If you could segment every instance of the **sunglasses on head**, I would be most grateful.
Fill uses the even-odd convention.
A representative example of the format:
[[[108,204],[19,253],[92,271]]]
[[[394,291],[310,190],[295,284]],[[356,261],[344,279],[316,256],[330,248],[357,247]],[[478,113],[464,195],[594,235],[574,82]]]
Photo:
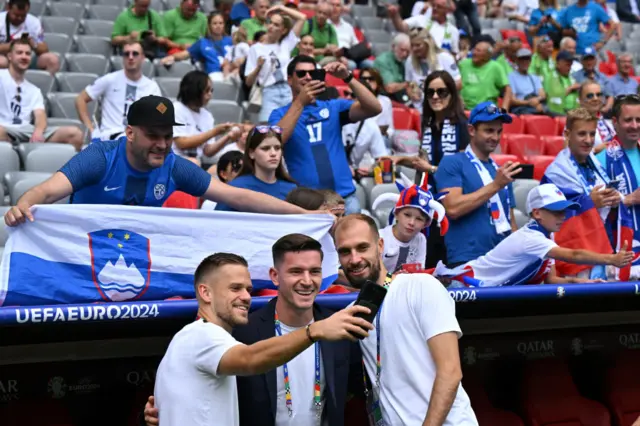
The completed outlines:
[[[277,134],[282,134],[282,128],[278,126],[258,125],[260,126],[255,126],[252,132],[252,136],[255,133],[265,134],[271,131]]]
[[[544,43],[549,42],[551,41],[550,37],[545,35],[546,36],[541,37],[540,42]]]
[[[632,94],[627,94],[625,95],[619,95],[615,97],[614,101],[618,102],[623,101],[631,100],[632,101],[640,102],[640,95]]]
[[[503,114],[507,114],[507,111],[504,109],[492,104],[493,105],[489,105],[485,106],[481,112],[485,112],[491,115],[498,113]]]
[[[140,52],[136,51],[124,51],[122,55],[124,57],[136,57],[140,56]]]
[[[430,99],[434,98],[437,93],[438,98],[445,98],[449,96],[450,95],[450,91],[448,89],[444,88],[436,88],[438,89],[427,88],[426,93],[427,98],[431,98]]]
[[[596,98],[601,98],[605,95],[601,92],[596,92],[598,93],[589,93],[585,95],[586,99],[590,100]]]

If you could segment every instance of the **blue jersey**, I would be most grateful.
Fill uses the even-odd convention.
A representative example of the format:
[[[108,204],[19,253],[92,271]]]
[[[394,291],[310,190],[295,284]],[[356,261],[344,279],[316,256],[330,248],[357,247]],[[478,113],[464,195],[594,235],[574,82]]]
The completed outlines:
[[[293,179],[301,186],[316,189],[330,189],[345,197],[353,194],[355,190],[349,165],[342,138],[342,126],[351,123],[348,112],[354,101],[339,99],[325,101],[318,101],[314,104],[306,106],[302,112],[291,137],[284,145],[284,156],[288,170]],[[286,113],[291,106],[290,104],[273,111],[269,119],[269,125],[276,125]]]
[[[207,74],[214,72],[221,72],[225,55],[232,49],[232,39],[228,36],[224,36],[221,40],[215,41],[208,37],[203,37],[190,46],[188,50],[191,58],[196,61],[203,63]]]
[[[490,209],[484,205],[456,220],[450,220],[450,227],[445,237],[445,242],[447,249],[448,264],[457,264],[471,261],[485,255],[506,237],[510,232],[498,234],[492,221]],[[462,188],[462,194],[470,194],[482,188],[483,183],[477,171],[465,153],[459,153],[443,158],[438,167],[435,177],[438,190],[457,187]],[[507,200],[504,191],[500,191],[500,198],[505,214],[510,215],[509,206],[515,206],[515,198],[513,192],[512,184],[508,186],[509,201]],[[497,171],[487,163],[483,162],[494,180]]]
[[[282,180],[278,180],[274,183],[267,183],[259,179],[254,175],[243,175],[237,177],[230,182],[229,185],[234,187],[248,189],[257,192],[265,193],[281,200],[284,200],[290,191],[297,187],[295,183]],[[226,204],[217,203],[216,210],[227,211],[237,211]]]
[[[126,156],[126,139],[122,138],[116,141],[93,143],[75,156],[59,170],[71,181],[74,190],[69,203],[82,204],[107,204],[153,206],[161,206],[172,193],[177,190],[199,197],[205,193],[211,181],[211,176],[195,164],[171,153],[167,155],[163,165],[148,172],[136,171],[130,166]]]
[[[608,23],[610,19],[606,11],[599,4],[589,1],[586,6],[581,7],[576,4],[569,6],[561,12],[560,16],[559,23],[563,28],[572,28],[576,31],[577,39],[577,53],[582,55],[587,47],[591,47],[602,39],[602,35],[599,28],[600,23]]]
[[[558,21],[559,11],[552,8],[548,8],[544,10],[539,9],[535,9],[531,14],[529,25],[534,26],[539,24],[545,16],[551,16],[554,20]],[[541,25],[536,35],[537,36],[548,35],[555,32],[556,28],[550,23],[548,22],[542,25]]]

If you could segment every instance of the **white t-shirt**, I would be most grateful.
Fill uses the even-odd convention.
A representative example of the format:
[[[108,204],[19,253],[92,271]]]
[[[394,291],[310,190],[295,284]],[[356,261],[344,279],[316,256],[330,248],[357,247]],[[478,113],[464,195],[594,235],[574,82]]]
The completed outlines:
[[[272,44],[256,43],[250,48],[246,64],[245,75],[251,74],[257,66],[257,61],[259,57],[264,57],[265,61],[258,75],[258,83],[264,88],[275,84],[278,82],[287,82],[287,67],[291,57],[291,52],[296,46],[299,40],[293,31],[289,31],[288,35],[278,44]]]
[[[415,27],[428,29],[436,44],[440,48],[449,50],[455,53],[459,53],[459,31],[456,26],[446,20],[444,25],[430,19],[431,17],[428,12],[424,15],[413,16],[403,21],[408,25],[409,29]]]
[[[234,61],[238,59],[247,57],[250,47],[248,43],[244,42],[241,42],[235,45],[227,52],[224,59],[230,62]]]
[[[550,250],[558,246],[553,240],[546,237],[540,232],[531,228],[530,224],[521,228],[507,237],[494,248],[485,255],[468,263],[473,268],[474,278],[482,281],[481,287],[488,287],[519,284],[524,284],[523,279],[531,274],[534,268],[537,272],[545,261]],[[550,261],[545,267],[550,268]]]
[[[380,235],[384,242],[384,246],[383,263],[388,271],[394,272],[401,268],[403,264],[414,264],[419,263],[423,269],[426,261],[427,244],[425,235],[421,232],[417,234],[407,243],[399,241],[393,234],[393,225],[389,225],[380,231]]]
[[[455,315],[455,303],[441,283],[429,274],[404,274],[396,277],[391,284],[380,312],[380,329],[369,330],[369,337],[360,342],[368,375],[375,386],[377,333],[380,332],[381,348],[380,402],[384,420],[386,425],[400,425],[413,426],[421,425],[427,412],[436,374],[436,366],[428,347],[427,341],[433,337],[448,332],[455,332],[460,338],[462,334]],[[468,395],[460,384],[450,411],[443,426],[477,426],[478,422],[472,409]]]
[[[0,13],[0,43],[7,43],[14,39],[20,38],[23,33],[28,33],[31,38],[38,43],[42,43],[44,40],[44,32],[40,20],[35,16],[31,14],[27,14],[24,23],[17,27],[10,24],[9,33],[10,38],[7,41],[7,31],[6,27],[7,19],[7,12],[5,11]]]
[[[10,74],[8,69],[0,69],[0,85],[4,95],[0,97],[0,125],[5,126],[17,126],[31,123],[31,116],[33,111],[45,109],[43,97],[42,93],[39,88],[25,79],[18,85]],[[18,86],[21,90],[18,94]]]
[[[174,138],[192,136],[211,130],[214,126],[214,119],[211,113],[203,107],[197,112],[192,110],[177,100],[174,104],[176,122],[185,125],[173,127]],[[202,157],[203,153],[203,145],[186,150],[179,149],[174,141],[173,148],[174,153],[180,156],[189,156],[189,154],[194,154],[198,157]],[[206,144],[214,142],[214,139],[210,139]]]
[[[374,118],[379,126],[388,126],[387,134],[390,135],[392,134],[394,129],[393,122],[393,106],[391,101],[389,97],[380,94],[376,97],[381,104],[382,112],[373,118]]]
[[[180,426],[185,425],[202,426],[221,425],[239,426],[239,415],[236,376],[218,376],[217,371],[220,360],[229,349],[240,344],[228,332],[218,325],[199,320],[187,325],[174,336],[158,368],[154,392],[155,404],[159,411],[159,422],[164,426]]]
[[[442,51],[437,54],[437,69],[426,69],[427,73],[425,73],[421,66],[417,70],[414,66],[413,61],[410,55],[405,62],[405,81],[413,81],[421,85],[431,71],[442,70],[448,72],[455,81],[461,80],[461,75],[454,57],[452,54],[446,51]]]
[[[607,4],[604,5],[605,9],[609,17],[613,23],[619,23],[620,21],[619,17],[615,9],[614,9]]]
[[[287,363],[290,383],[293,413],[289,417],[286,401],[284,385],[284,372],[282,366],[278,367],[276,373],[277,392],[276,409],[276,426],[321,426],[321,418],[318,418],[314,403],[315,361],[315,345],[313,345]],[[320,351],[320,380],[323,404],[324,408],[324,392],[326,388],[324,366],[322,362],[322,354]],[[282,336],[299,329],[281,323]]]
[[[388,155],[387,149],[379,127],[374,117],[363,121],[359,134],[358,132],[361,122],[351,123],[342,127],[342,137],[345,147],[353,145],[350,157],[350,163],[358,167],[368,151],[373,159]]]
[[[432,7],[429,7],[424,14],[421,13],[425,5],[425,1],[417,1],[414,5],[411,12],[411,16],[418,16],[423,15],[427,17],[429,19],[431,19],[432,13]]]
[[[341,18],[339,24],[335,24],[332,20],[331,23],[334,27],[336,31],[338,42],[338,46],[341,48],[349,48],[359,43],[354,29],[352,25]]]
[[[123,132],[126,126],[126,117],[128,109],[133,102],[145,96],[152,95],[161,96],[160,88],[156,82],[143,75],[138,81],[129,80],[126,76],[124,70],[119,70],[100,77],[92,84],[88,86],[85,91],[93,101],[101,100],[102,112],[101,124],[99,128],[99,133],[91,136],[103,139],[108,139],[110,135]]]

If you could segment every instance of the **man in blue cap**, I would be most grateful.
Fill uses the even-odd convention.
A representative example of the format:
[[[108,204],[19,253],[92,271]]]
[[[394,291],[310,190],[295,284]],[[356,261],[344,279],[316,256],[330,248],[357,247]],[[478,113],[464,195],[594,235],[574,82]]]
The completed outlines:
[[[443,201],[450,223],[449,231],[445,237],[447,252],[447,263],[449,267],[454,267],[484,255],[516,229],[513,211],[515,204],[512,185],[514,178],[521,170],[520,163],[508,161],[500,167],[489,157],[499,145],[504,123],[511,123],[512,119],[508,113],[491,102],[483,102],[476,106],[470,114],[468,130],[470,135],[470,142],[465,151],[443,158],[434,177],[441,192],[449,192]]]

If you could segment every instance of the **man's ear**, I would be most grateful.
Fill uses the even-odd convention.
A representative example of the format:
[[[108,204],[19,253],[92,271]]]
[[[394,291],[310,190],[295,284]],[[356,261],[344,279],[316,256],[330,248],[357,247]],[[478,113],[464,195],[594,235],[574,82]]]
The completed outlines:
[[[213,295],[211,291],[211,288],[205,283],[199,283],[197,286],[197,297],[207,303],[211,303],[213,299]]]
[[[269,270],[269,276],[273,284],[277,287],[279,287],[279,275],[277,271],[274,267],[271,267]]]

